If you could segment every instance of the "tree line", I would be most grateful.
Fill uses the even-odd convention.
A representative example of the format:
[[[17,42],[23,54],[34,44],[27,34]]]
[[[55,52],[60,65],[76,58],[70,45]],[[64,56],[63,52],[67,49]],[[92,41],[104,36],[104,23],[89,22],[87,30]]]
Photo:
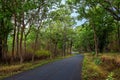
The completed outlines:
[[[119,17],[120,11],[120,1],[116,0],[110,0],[112,1],[106,0],[73,0],[69,0],[69,4],[72,4],[77,7],[75,8],[79,14],[78,18],[79,20],[83,19],[87,20],[86,21],[82,26],[77,28],[78,36],[78,37],[80,41],[76,42],[77,45],[75,46],[79,49],[85,51],[94,51],[97,55],[100,52],[120,52],[120,15]],[[77,38],[76,41],[78,40]]]
[[[25,61],[33,61],[37,59],[48,58],[53,58],[56,56],[64,56],[72,53],[72,50],[83,51],[95,52],[97,54],[100,52],[104,52],[104,51],[108,52],[112,51],[113,52],[119,52],[120,50],[120,17],[119,15],[120,11],[119,6],[120,8],[120,1],[118,0],[110,0],[112,1],[104,0],[72,0],[66,0],[64,5],[61,0],[0,0],[0,62],[6,63],[10,63],[18,61],[18,62],[22,63]],[[82,20],[84,19],[85,20],[84,24],[80,25],[81,26],[74,27],[76,23],[76,20]],[[71,13],[75,12],[80,15],[76,17],[71,17]]]
[[[75,22],[70,15],[72,10],[65,8],[68,7],[61,3],[61,0],[21,0],[0,0],[0,61],[5,63],[18,61],[21,63],[22,63],[27,60],[29,60],[34,61],[36,57],[36,54],[42,53],[40,51],[43,53],[46,53],[46,55],[43,55],[43,57],[47,55],[46,51],[50,52],[47,54],[51,53],[50,56],[53,57],[60,55],[64,56],[69,53],[71,53],[72,43],[72,36],[73,30],[72,26],[73,26]]]

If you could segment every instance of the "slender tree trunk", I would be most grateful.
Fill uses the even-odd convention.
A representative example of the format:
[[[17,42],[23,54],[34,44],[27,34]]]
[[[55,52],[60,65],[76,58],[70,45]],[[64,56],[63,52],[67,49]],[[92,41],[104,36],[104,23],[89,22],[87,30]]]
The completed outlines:
[[[66,52],[66,43],[64,43],[63,46],[63,56],[65,56]]]
[[[90,52],[93,51],[94,51],[91,44],[90,45],[90,41],[88,39],[89,45],[88,47]]]
[[[6,34],[3,41],[3,59],[7,64],[7,57],[8,47],[7,42],[8,34]]]
[[[24,54],[26,54],[26,48],[27,50],[26,45],[26,40],[27,38],[25,34],[24,43],[24,51],[25,49]]]
[[[3,19],[0,19],[0,62],[2,62],[2,57],[3,57],[2,53],[3,55],[2,50],[2,33],[3,27],[2,26],[3,22],[2,24],[3,20],[2,22]],[[2,10],[3,9],[0,10],[1,12]],[[3,4],[3,1],[2,2]]]
[[[8,46],[7,45],[7,41],[8,33],[7,32],[2,32],[3,31],[4,31],[5,26],[5,22],[4,19],[1,19],[1,33],[2,31],[1,37],[2,43],[1,47],[2,45],[2,58],[4,62],[8,62],[6,60],[7,56]]]
[[[72,54],[72,47],[73,43],[71,39],[70,44],[70,54]]]
[[[2,21],[0,19],[0,61],[2,61],[2,55],[3,57],[2,53],[3,55],[2,50]]]
[[[22,49],[23,45],[22,47],[23,41],[23,36],[25,27],[24,20],[24,13],[23,11],[22,18],[22,23],[21,32],[20,45],[20,63],[23,63],[23,47]]]
[[[35,53],[37,46],[39,35],[38,36],[39,32],[40,26],[39,26],[36,33],[36,36],[34,44],[34,49],[32,58],[32,62],[34,62]]]
[[[34,43],[34,47],[32,59],[32,62],[34,62],[35,53],[37,46],[39,35],[38,36],[40,28],[42,24],[42,19],[39,24],[40,24],[37,29],[36,34],[35,42]]]
[[[97,37],[96,30],[94,25],[92,25],[94,33],[94,37],[95,47],[95,51],[97,57],[98,55],[98,42]]]
[[[55,42],[54,49],[54,57],[57,56],[57,42]]]
[[[20,45],[19,39],[20,27],[20,26],[17,27],[17,31],[16,42],[16,48],[17,46],[16,54],[19,55],[19,59],[20,57],[20,49],[19,45]]]
[[[66,54],[69,54],[69,41],[66,45]]]
[[[30,33],[32,25],[30,23],[30,27],[27,33],[24,33],[24,54],[26,54],[27,48],[26,43],[28,34]]]
[[[22,46],[23,38],[23,27],[21,28],[21,32],[20,45],[20,63],[23,63],[23,50]]]
[[[66,26],[64,26],[64,31],[63,36],[64,34],[63,45],[63,56],[67,55],[66,54]]]
[[[67,42],[66,40],[66,55],[69,54],[69,50],[70,44],[69,46],[69,41]]]
[[[35,53],[37,45],[38,39],[38,34],[37,32],[34,45],[34,49],[32,57],[32,62],[34,62]]]
[[[16,31],[16,14],[14,14],[14,32],[13,36],[12,49],[12,55],[11,62],[15,61],[14,60],[15,54],[15,43]]]
[[[2,59],[2,41],[0,37],[0,62]]]
[[[117,30],[118,34],[118,49],[120,53],[120,28],[119,21],[117,22],[118,24],[118,30],[117,28],[118,32]]]

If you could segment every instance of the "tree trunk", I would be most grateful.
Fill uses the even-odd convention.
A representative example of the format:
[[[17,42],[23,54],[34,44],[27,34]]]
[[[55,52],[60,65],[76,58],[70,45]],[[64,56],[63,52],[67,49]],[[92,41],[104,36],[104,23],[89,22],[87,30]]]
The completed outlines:
[[[8,35],[6,33],[5,36],[2,42],[3,44],[2,43],[3,47],[3,53],[2,51],[3,55],[3,62],[4,60],[7,64],[7,54],[8,50],[7,39]]]
[[[64,34],[63,43],[63,56],[67,55],[66,54],[66,26],[64,26],[64,31],[63,36]]]
[[[2,42],[1,33],[0,35],[0,61],[2,61],[2,53],[3,55],[2,50]]]
[[[67,42],[66,49],[66,54],[69,54],[69,42]]]
[[[94,25],[92,25],[94,33],[94,37],[95,47],[95,51],[97,57],[98,55],[98,42],[97,37],[96,30]]]
[[[23,35],[23,28],[22,27],[21,32],[20,45],[20,63],[23,63],[23,52],[22,47]]]
[[[24,33],[24,54],[26,54],[27,46],[26,45],[27,37],[31,30],[32,25],[30,23],[30,27],[27,33]]]
[[[118,32],[117,30],[118,34],[118,50],[120,53],[120,29],[119,20],[118,22],[118,30],[117,28]]]
[[[27,50],[26,45],[26,41],[27,37],[25,35],[24,44],[24,54],[26,54],[26,48]]]
[[[34,43],[34,51],[33,51],[33,55],[32,55],[32,62],[34,62],[35,52],[36,51],[37,43],[38,42],[38,33],[36,34],[35,43]],[[38,32],[38,31],[37,31]]]
[[[2,61],[2,53],[3,55],[2,50],[2,21],[0,19],[0,61]]]
[[[8,62],[6,60],[7,56],[8,46],[7,45],[7,41],[8,33],[6,32],[4,32],[5,24],[4,25],[5,22],[3,18],[1,20],[1,31],[0,35],[1,39],[1,51],[2,49],[1,57],[4,62]],[[2,33],[2,31],[3,31],[3,32]]]
[[[2,62],[3,58],[3,41],[2,43],[3,39],[3,34],[2,30],[3,32],[3,27],[4,23],[3,18],[0,20],[0,59]]]
[[[55,42],[54,49],[54,57],[57,56],[57,42]]]
[[[72,54],[72,47],[73,43],[71,39],[70,44],[70,54]]]
[[[63,56],[65,56],[65,52],[66,48],[65,50],[65,44],[63,44]]]
[[[32,59],[32,62],[34,62],[35,53],[38,41],[39,34],[38,36],[39,32],[40,26],[39,26],[36,33],[36,39],[35,37],[34,47]]]
[[[36,34],[35,42],[34,43],[34,47],[32,59],[32,62],[34,62],[35,53],[38,41],[39,35],[38,36],[40,28],[42,23],[42,19],[39,24],[40,24],[37,29]]]
[[[23,39],[23,35],[25,27],[24,20],[24,13],[23,11],[22,18],[23,18],[22,21],[21,33],[20,44],[20,63],[23,63],[23,47],[22,49],[23,45],[22,47]]]
[[[16,48],[17,46],[16,54],[19,55],[19,60],[20,58],[20,49],[19,44],[20,46],[19,39],[20,26],[17,27],[17,31],[16,42]]]
[[[12,55],[11,62],[15,61],[14,60],[15,54],[15,43],[16,31],[16,14],[14,14],[14,32],[13,36],[12,49]]]

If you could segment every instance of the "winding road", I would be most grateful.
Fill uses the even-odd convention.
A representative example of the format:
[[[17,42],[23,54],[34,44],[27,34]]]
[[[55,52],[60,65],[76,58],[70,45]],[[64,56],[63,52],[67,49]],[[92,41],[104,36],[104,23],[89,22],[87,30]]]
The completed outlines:
[[[11,77],[9,77],[3,80],[81,80],[81,74],[82,66],[83,56],[81,55],[75,55],[77,56],[73,56],[73,57],[61,60],[51,63],[45,65],[41,67],[35,68],[35,69],[20,73],[20,74],[15,75]]]

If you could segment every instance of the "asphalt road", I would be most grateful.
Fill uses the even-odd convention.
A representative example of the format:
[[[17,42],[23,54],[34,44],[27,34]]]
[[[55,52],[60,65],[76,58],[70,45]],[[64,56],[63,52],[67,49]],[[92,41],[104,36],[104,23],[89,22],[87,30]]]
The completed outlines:
[[[76,56],[69,58],[58,61],[51,63],[48,64],[41,67],[35,68],[35,69],[20,73],[20,74],[15,75],[11,77],[9,77],[3,80],[81,80],[81,76],[82,64],[83,56],[81,55],[76,55]]]

